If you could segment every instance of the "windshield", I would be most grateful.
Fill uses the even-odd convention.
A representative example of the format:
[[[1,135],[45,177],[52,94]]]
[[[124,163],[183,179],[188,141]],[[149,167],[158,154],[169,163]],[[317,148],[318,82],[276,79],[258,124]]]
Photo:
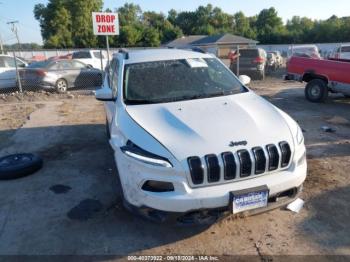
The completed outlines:
[[[200,58],[198,59],[190,59],[148,62],[126,65],[125,69],[124,86],[124,100],[126,104],[136,104],[159,103],[196,99],[236,94],[247,91],[231,72],[215,58],[210,58],[204,59]]]

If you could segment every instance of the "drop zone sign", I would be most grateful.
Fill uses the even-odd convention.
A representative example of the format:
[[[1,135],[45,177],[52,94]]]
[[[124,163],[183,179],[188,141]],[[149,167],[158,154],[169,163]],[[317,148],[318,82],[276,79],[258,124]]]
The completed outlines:
[[[119,26],[118,13],[108,13],[98,12],[94,12],[92,13],[93,25],[93,31],[95,35],[119,35]]]

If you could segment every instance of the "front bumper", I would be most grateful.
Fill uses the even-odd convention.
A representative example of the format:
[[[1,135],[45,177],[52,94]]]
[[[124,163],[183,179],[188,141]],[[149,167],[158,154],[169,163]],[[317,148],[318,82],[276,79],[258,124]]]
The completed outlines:
[[[292,189],[301,187],[306,177],[307,169],[306,161],[297,163],[305,153],[304,145],[301,149],[295,152],[293,161],[289,168],[285,170],[257,177],[252,176],[250,179],[238,181],[230,183],[206,187],[194,188],[189,187],[186,176],[182,175],[172,168],[165,168],[146,165],[125,155],[117,148],[115,148],[115,158],[126,202],[134,207],[141,208],[145,207],[166,212],[176,212],[183,213],[206,209],[227,209],[230,202],[230,192],[262,186],[266,185],[270,191],[269,197],[272,199],[282,192]],[[171,182],[174,186],[174,191],[161,193],[142,190],[142,185],[148,180]],[[293,201],[293,197],[289,200]]]

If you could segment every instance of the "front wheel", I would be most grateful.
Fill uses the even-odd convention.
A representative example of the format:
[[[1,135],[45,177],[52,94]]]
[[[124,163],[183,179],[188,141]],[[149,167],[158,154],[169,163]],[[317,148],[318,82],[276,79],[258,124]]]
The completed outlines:
[[[68,84],[66,80],[64,79],[59,79],[58,81],[57,79],[56,86],[56,91],[59,93],[66,93],[68,88]]]
[[[323,80],[319,79],[315,79],[313,80],[312,80],[306,85],[305,90],[305,96],[308,101],[315,103],[325,102],[328,96],[328,90],[327,83]]]

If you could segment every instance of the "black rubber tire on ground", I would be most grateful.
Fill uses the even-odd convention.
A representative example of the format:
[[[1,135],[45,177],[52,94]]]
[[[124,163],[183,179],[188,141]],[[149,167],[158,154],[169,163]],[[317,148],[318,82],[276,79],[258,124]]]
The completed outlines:
[[[314,79],[309,82],[308,83],[305,88],[305,96],[308,101],[315,103],[320,103],[325,102],[328,97],[328,89],[327,84],[324,80],[320,79]]]
[[[350,98],[350,95],[344,94],[343,94],[345,98]]]
[[[38,156],[33,154],[22,153],[24,154],[17,154],[5,156],[0,158],[0,180],[7,180],[19,178],[27,176],[37,171],[42,167],[43,163],[42,159]]]
[[[56,86],[55,84],[56,90],[57,92],[63,94],[61,93],[66,93],[68,89],[68,84],[66,80],[62,78],[60,80],[59,78],[56,82]]]

